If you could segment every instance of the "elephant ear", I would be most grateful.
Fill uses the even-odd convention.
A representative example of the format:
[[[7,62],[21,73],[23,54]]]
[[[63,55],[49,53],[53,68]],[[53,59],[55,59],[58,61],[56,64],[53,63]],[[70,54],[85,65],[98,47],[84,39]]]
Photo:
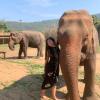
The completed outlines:
[[[10,33],[10,36],[13,36],[13,33]]]
[[[91,34],[89,33],[93,34],[89,36],[91,36],[90,39],[92,38],[92,41],[94,41],[94,46],[95,48],[99,46],[99,42],[98,33],[94,25],[92,16],[89,15],[88,12],[87,12],[83,10],[80,11],[82,15],[85,15],[84,17],[85,18],[80,20],[82,20],[85,31],[85,32]],[[84,21],[84,19],[87,19],[87,21]],[[82,14],[82,13],[83,13],[84,14]]]
[[[22,33],[20,32],[18,33],[16,33],[16,37],[18,38],[20,42],[23,41],[24,43],[24,38]]]
[[[95,50],[97,43],[96,45],[97,33],[95,27],[93,23],[93,19],[89,14],[87,11],[81,10],[79,11],[81,20],[83,25],[83,28],[84,36],[82,37],[87,38],[88,44],[87,45],[88,47],[87,52],[94,52],[95,51],[94,48]]]
[[[93,26],[93,38],[95,42],[94,46],[95,44],[95,47],[99,47],[99,40],[98,33],[94,25]]]
[[[10,34],[11,38],[13,36],[15,36],[15,34],[16,33],[12,32]]]

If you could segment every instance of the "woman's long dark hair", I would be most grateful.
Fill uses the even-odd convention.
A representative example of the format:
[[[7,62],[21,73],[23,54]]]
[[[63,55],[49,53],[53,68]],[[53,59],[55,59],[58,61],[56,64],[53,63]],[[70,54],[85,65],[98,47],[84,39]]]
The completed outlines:
[[[47,60],[50,54],[49,51],[49,47],[47,42],[48,40],[52,40],[55,46],[58,47],[58,46],[54,38],[50,37],[49,36],[46,40],[46,44],[45,55],[45,60]]]

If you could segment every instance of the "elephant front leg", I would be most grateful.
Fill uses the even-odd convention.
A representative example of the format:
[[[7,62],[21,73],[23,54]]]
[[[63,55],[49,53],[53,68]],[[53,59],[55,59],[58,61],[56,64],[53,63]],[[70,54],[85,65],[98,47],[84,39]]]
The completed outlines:
[[[95,93],[95,72],[96,62],[96,58],[95,54],[91,54],[85,61],[84,68],[85,66],[84,70],[85,68],[85,84],[86,82],[85,86],[83,98],[83,100],[97,100]]]
[[[23,50],[20,48],[19,50],[18,59],[21,59],[21,57]]]

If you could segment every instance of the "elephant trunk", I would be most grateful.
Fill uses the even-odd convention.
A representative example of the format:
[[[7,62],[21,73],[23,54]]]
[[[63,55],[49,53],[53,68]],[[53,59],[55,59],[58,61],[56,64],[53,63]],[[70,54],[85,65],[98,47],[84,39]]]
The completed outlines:
[[[70,49],[68,53],[68,50],[67,53],[61,50],[60,57],[60,62],[63,57],[64,61],[60,63],[61,65],[61,69],[64,76],[65,81],[68,87],[67,86],[70,97],[70,100],[81,100],[79,99],[78,84],[78,70],[79,60],[77,60],[81,57],[78,56],[79,54],[75,52],[77,51],[73,52],[69,52],[71,51]],[[65,55],[62,55],[63,54]]]
[[[63,41],[62,39],[62,42],[64,43],[60,43],[61,48],[60,55],[60,63],[62,72],[67,86],[70,99],[71,100],[80,100],[80,98],[78,88],[78,67],[80,62],[81,48],[81,43],[79,41],[81,40],[78,38],[74,39],[76,38],[72,39],[74,40],[70,39],[67,38],[67,39]]]
[[[14,41],[10,40],[8,44],[8,47],[12,50],[16,49],[15,48]]]

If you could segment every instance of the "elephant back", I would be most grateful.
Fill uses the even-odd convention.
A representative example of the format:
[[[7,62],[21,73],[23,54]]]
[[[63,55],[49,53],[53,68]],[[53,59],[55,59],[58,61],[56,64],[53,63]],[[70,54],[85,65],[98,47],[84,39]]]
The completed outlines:
[[[45,43],[45,37],[42,32],[34,31],[23,31],[20,33],[24,35],[22,36],[25,36],[27,40],[28,40],[30,45],[36,46],[41,45],[42,47]]]

